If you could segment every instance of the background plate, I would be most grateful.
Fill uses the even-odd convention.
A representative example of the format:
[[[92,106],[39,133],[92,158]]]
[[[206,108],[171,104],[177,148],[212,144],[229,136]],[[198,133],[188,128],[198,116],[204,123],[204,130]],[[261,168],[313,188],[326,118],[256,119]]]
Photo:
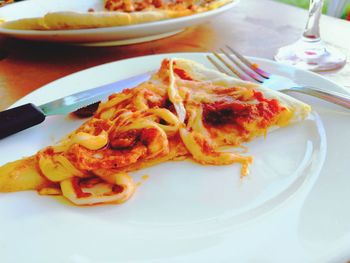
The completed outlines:
[[[348,249],[350,228],[348,224],[350,216],[346,201],[350,198],[348,187],[350,180],[346,163],[350,143],[346,139],[350,126],[348,113],[335,106],[305,97],[301,99],[311,103],[315,111],[308,121],[272,132],[265,140],[261,138],[249,144],[249,153],[254,155],[255,159],[248,177],[241,179],[239,175],[239,165],[220,167],[202,166],[189,162],[171,162],[137,172],[133,176],[142,183],[135,196],[123,206],[111,205],[83,208],[71,206],[60,198],[42,197],[33,192],[0,194],[0,262],[24,262],[29,258],[35,262],[239,262],[325,262],[335,256],[344,258]],[[115,62],[88,69],[56,81],[32,93],[19,101],[15,105],[30,102],[40,104],[65,95],[114,81],[157,68],[163,57],[179,57],[192,59],[207,65],[205,54],[183,53],[142,57]],[[52,117],[40,125],[0,141],[0,164],[32,154],[48,144],[58,140],[61,136],[82,122],[65,117]],[[291,77],[298,82],[344,92],[342,88],[317,75],[264,60],[254,59],[257,63],[271,71]],[[144,174],[151,176],[148,180],[141,180]],[[20,246],[22,253],[16,253]]]
[[[187,27],[193,26],[210,20],[214,17],[234,7],[240,0],[236,0],[233,2],[225,5],[217,9],[210,11],[185,17],[135,25],[114,27],[90,29],[70,30],[52,30],[48,31],[30,30],[16,30],[0,28],[0,34],[22,39],[31,40],[70,43],[93,43],[97,45],[111,45],[110,41],[114,41],[114,44],[130,44],[125,40],[130,40],[131,43],[145,42],[164,37],[164,34],[168,34],[182,31]],[[6,21],[14,20],[22,18],[44,16],[47,12],[58,11],[81,11],[85,12],[90,8],[97,10],[102,10],[104,1],[98,0],[29,0],[5,6],[0,9],[0,18]]]

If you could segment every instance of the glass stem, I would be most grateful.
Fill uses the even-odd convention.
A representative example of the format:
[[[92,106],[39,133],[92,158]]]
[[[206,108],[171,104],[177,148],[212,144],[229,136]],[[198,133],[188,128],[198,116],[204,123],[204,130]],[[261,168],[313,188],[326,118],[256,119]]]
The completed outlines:
[[[320,32],[319,23],[322,11],[323,4],[324,0],[310,0],[309,13],[308,20],[305,28],[303,34],[303,38],[305,41],[312,42],[316,42],[320,41]]]

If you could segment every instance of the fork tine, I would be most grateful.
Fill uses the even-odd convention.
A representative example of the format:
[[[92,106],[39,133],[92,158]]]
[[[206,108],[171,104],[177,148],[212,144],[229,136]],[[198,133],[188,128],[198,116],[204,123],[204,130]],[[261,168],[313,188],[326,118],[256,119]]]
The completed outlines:
[[[225,74],[230,76],[231,74],[228,72],[221,66],[210,56],[208,54],[207,58],[219,71]]]
[[[246,77],[246,76],[242,74],[233,67],[224,59],[223,58],[223,57],[216,52],[214,51],[213,53],[215,56],[216,57],[229,69],[232,73],[240,78],[240,79],[248,81],[250,81],[252,80]]]
[[[258,65],[257,64],[253,64],[243,56],[241,55],[230,46],[228,45],[225,46],[239,59],[248,67],[264,78],[268,79],[269,77],[270,79],[270,73],[267,72],[258,67]]]
[[[260,83],[263,83],[265,79],[247,67],[244,63],[240,61],[237,57],[233,56],[223,49],[220,49],[221,52],[235,65],[243,72],[251,78],[251,79],[256,81]]]

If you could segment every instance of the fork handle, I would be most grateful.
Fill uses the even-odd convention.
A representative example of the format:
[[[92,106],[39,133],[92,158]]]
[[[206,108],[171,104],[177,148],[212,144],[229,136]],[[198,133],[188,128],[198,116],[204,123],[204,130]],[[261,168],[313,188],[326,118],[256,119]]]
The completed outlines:
[[[342,93],[328,91],[320,89],[313,87],[305,86],[301,86],[303,87],[293,87],[287,90],[284,90],[285,92],[290,91],[292,91],[305,94],[319,98],[324,100],[341,106],[345,108],[350,109],[350,96]]]

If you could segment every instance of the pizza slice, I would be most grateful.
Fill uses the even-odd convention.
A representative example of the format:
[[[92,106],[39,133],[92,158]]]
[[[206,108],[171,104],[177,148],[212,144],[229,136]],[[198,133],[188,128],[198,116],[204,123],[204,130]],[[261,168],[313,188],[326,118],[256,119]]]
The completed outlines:
[[[234,0],[170,0],[166,1],[162,0],[100,0],[104,7],[99,10],[90,9],[85,12],[65,11],[50,12],[42,17],[26,18],[5,22],[1,24],[1,28],[23,30],[56,30],[79,29],[83,29],[107,27],[131,25],[144,23],[186,16],[204,12],[218,8]]]
[[[150,80],[130,89],[125,89],[120,93],[112,94],[107,101],[100,104],[94,115],[81,126],[63,139],[56,145],[46,147],[33,156],[3,165],[0,169],[0,192],[27,190],[37,190],[42,194],[61,194],[77,205],[90,205],[100,203],[122,203],[129,199],[135,191],[135,184],[129,173],[146,167],[172,160],[190,159],[204,165],[221,165],[238,164],[242,167],[241,172],[242,176],[247,175],[253,158],[234,152],[220,151],[221,147],[230,146],[234,147],[250,141],[259,136],[265,136],[269,130],[278,127],[283,127],[306,118],[310,110],[309,106],[289,96],[252,83],[239,80],[203,66],[193,61],[182,59],[164,59],[159,69]]]

